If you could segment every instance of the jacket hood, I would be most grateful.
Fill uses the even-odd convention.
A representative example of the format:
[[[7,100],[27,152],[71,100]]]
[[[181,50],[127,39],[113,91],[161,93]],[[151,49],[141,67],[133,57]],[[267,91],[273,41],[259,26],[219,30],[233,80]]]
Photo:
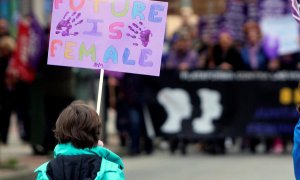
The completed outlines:
[[[54,158],[61,155],[80,155],[84,154],[89,155],[97,155],[105,159],[118,165],[119,165],[120,169],[124,170],[124,165],[121,159],[118,155],[107,149],[103,147],[97,146],[90,148],[79,149],[73,146],[72,143],[68,143],[64,144],[57,144],[54,150]]]

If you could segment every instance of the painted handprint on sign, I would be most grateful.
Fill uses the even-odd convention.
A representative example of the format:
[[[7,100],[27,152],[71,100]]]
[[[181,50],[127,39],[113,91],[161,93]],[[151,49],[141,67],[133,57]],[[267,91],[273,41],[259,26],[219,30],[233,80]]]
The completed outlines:
[[[83,21],[83,19],[80,19],[81,13],[73,12],[69,17],[70,12],[66,12],[63,18],[58,24],[56,27],[56,34],[61,34],[63,36],[76,36],[80,33],[76,32],[71,32],[71,31],[73,27],[78,25],[82,23]]]
[[[127,36],[132,38],[133,39],[139,39],[143,46],[146,47],[147,47],[150,40],[150,36],[152,36],[152,34],[151,30],[147,29],[143,26],[143,22],[139,22],[138,24],[134,23],[132,23],[132,27],[130,24],[128,27],[131,32],[130,32],[126,34]],[[139,43],[136,42],[132,44],[135,46],[139,46]]]

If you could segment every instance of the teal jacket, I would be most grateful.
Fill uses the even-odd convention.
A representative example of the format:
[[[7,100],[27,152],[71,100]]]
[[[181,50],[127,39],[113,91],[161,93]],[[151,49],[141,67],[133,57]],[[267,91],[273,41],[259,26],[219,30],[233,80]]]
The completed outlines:
[[[67,144],[59,144],[55,147],[54,152],[54,158],[56,158],[60,156],[93,155],[98,155],[96,156],[102,157],[101,166],[99,170],[95,179],[96,180],[121,180],[125,179],[124,172],[123,173],[124,165],[120,157],[114,153],[107,149],[102,147],[98,146],[91,148],[79,149],[75,147],[70,143],[65,143]],[[49,163],[48,161],[40,166],[35,170],[35,173],[37,173],[37,180],[49,180],[49,178],[47,174],[47,167]]]

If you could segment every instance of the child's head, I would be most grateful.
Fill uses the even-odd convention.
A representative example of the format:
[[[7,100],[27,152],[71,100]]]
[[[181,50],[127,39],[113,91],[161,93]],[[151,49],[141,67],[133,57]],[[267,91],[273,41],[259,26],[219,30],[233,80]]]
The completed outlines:
[[[88,106],[80,102],[74,102],[64,109],[58,118],[56,123],[56,127],[54,131],[55,136],[59,143],[67,143],[71,142],[75,147],[80,148],[90,148],[96,146],[98,142],[100,135],[100,130],[102,125],[99,117],[95,110]]]

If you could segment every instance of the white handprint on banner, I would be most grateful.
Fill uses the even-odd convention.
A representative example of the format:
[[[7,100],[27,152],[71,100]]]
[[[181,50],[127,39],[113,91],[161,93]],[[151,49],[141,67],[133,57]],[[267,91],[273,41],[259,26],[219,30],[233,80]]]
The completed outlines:
[[[199,89],[197,93],[199,97],[201,100],[201,104],[200,106],[202,113],[201,117],[197,118],[194,119],[192,123],[193,125],[193,129],[195,133],[204,134],[214,133],[215,129],[213,122],[214,120],[218,120],[221,116],[223,111],[223,108],[221,102],[221,96],[219,92],[217,91],[212,90],[208,89]]]
[[[165,109],[168,115],[166,122],[165,122],[161,128],[162,132],[167,133],[176,133],[180,132],[182,128],[181,123],[183,120],[190,117],[192,112],[192,105],[191,105],[189,96],[187,92],[181,89],[175,89],[165,88],[158,93],[158,101]]]

